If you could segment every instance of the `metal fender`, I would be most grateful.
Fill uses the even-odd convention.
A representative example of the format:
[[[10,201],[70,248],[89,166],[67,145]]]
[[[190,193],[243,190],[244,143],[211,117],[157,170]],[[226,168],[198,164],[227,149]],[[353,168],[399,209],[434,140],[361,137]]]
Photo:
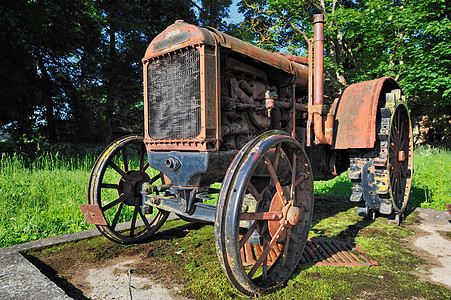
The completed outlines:
[[[385,103],[385,94],[394,89],[400,89],[398,84],[392,77],[383,77],[378,79],[359,83],[351,85],[344,90],[335,108],[334,115],[334,139],[333,148],[338,149],[373,148],[376,138],[376,121],[379,111],[378,107],[383,107]]]

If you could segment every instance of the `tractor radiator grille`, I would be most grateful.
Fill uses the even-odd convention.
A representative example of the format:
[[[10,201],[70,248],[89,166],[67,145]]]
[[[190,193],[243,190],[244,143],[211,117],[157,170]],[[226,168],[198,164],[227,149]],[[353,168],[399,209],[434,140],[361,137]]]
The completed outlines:
[[[151,61],[148,66],[148,98],[149,134],[152,139],[169,139],[174,140],[194,138],[200,134],[201,124],[200,67],[200,52],[196,49],[186,49],[181,52],[176,52],[171,55],[162,57],[160,59]]]

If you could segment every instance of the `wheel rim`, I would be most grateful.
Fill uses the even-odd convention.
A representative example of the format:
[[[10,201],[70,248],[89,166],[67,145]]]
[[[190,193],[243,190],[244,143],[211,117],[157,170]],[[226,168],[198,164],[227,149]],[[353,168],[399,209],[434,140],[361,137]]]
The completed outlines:
[[[413,156],[413,144],[410,120],[406,107],[403,105],[399,105],[394,112],[391,124],[389,142],[389,157],[388,161],[390,185],[390,197],[392,198],[393,206],[396,211],[400,211],[404,210],[407,204],[411,186],[412,174],[411,175]]]
[[[218,253],[221,262],[231,282],[237,289],[246,294],[261,294],[279,286],[288,279],[294,270],[302,254],[308,235],[313,209],[313,182],[307,157],[295,140],[283,135],[276,135],[268,137],[264,137],[253,147],[251,142],[239,152],[248,152],[237,165],[233,178],[226,178],[220,193],[216,226],[215,230]],[[259,182],[267,183],[263,190],[257,186]],[[218,221],[218,216],[222,216],[223,220]],[[229,169],[233,169],[234,162]]]
[[[141,188],[143,182],[157,183],[161,174],[149,168],[145,148],[142,137],[136,136],[130,136],[119,139],[108,146],[100,156],[92,170],[88,185],[88,204],[95,204],[99,206],[108,225],[96,226],[102,234],[113,241],[125,244],[144,242],[150,238],[161,226],[170,214],[164,211],[159,211],[152,215],[150,211],[142,211]],[[128,221],[125,231],[119,230],[118,223]],[[140,218],[143,223],[142,227],[138,225]]]

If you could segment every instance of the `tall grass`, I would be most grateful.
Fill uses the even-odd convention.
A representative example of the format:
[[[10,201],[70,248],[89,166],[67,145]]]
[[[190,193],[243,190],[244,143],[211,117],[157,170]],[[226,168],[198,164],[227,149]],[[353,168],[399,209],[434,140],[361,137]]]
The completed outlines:
[[[423,146],[416,149],[414,153],[414,171],[412,183],[412,188],[409,201],[409,205],[414,206],[419,206],[428,208],[432,208],[444,210],[447,203],[451,203],[451,151],[443,148],[434,148],[427,146]]]
[[[79,157],[65,159],[58,154],[46,153],[31,161],[25,156],[15,155],[11,156],[3,155],[0,162],[0,246],[2,247],[55,235],[79,231],[90,227],[86,223],[77,205],[86,202],[86,185],[90,170],[96,155],[87,155]]]
[[[25,155],[2,155],[0,162],[0,247],[7,246],[60,234],[74,232],[86,229],[93,226],[86,223],[77,204],[86,203],[86,193],[88,177],[99,151],[86,151],[81,154],[64,155],[57,151],[40,153],[33,159]],[[451,151],[447,150],[427,147],[422,147],[415,150],[414,156],[414,171],[409,205],[443,209],[447,203],[451,202]],[[351,192],[351,186],[347,172],[330,181],[315,182],[315,192],[349,197]]]

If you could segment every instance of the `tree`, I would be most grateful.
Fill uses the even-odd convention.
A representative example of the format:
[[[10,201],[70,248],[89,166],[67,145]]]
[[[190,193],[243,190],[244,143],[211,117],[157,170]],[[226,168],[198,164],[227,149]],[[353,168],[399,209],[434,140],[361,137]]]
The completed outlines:
[[[433,113],[439,111],[451,112],[451,46],[449,42],[451,38],[451,23],[445,0],[406,1],[396,0],[376,0],[362,1],[330,0],[313,1],[275,0],[269,1],[246,0],[239,2],[246,18],[241,29],[251,41],[268,49],[277,50],[283,49],[294,54],[305,54],[306,44],[303,35],[311,36],[313,15],[317,13],[325,13],[325,36],[326,56],[325,61],[327,84],[333,91],[355,82],[372,79],[387,75],[393,77],[399,81],[408,97],[409,104],[413,115]]]
[[[2,76],[7,77],[0,81],[2,102],[12,104],[4,110],[0,124],[7,127],[21,140],[24,133],[30,138],[30,128],[36,128],[39,123],[45,123],[48,138],[51,143],[56,142],[56,119],[67,113],[66,91],[61,89],[62,78],[72,76],[68,73],[73,72],[71,60],[80,50],[83,46],[83,39],[84,27],[80,24],[85,24],[91,17],[86,8],[86,2],[81,0],[67,2],[63,1],[46,1],[42,0],[1,2],[2,18],[0,22],[2,30],[2,51],[5,55],[2,68]],[[8,78],[14,78],[15,85],[9,85]]]
[[[228,27],[224,20],[227,17],[229,8],[232,3],[232,0],[200,0],[200,5],[197,0],[192,0],[192,4],[198,9],[199,13],[199,21],[200,25],[213,27],[222,30],[227,30]]]
[[[197,22],[190,0],[165,1],[161,0],[139,1],[109,0],[100,1],[86,0],[65,1],[59,0],[19,0],[0,2],[1,53],[0,64],[1,69],[0,94],[2,105],[0,112],[0,125],[12,134],[16,140],[37,138],[45,128],[43,135],[52,143],[69,135],[68,139],[77,142],[97,141],[101,138],[107,142],[112,138],[111,126],[134,125],[142,129],[142,69],[141,60],[149,41],[176,19],[183,18],[190,22]],[[65,130],[61,127],[63,123],[67,125]]]

